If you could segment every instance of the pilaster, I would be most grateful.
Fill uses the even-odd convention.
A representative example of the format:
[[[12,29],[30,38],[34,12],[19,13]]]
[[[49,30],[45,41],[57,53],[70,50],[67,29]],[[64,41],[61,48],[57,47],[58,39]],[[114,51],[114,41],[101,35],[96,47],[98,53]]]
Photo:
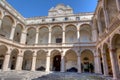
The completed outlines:
[[[26,43],[27,33],[26,31],[23,31],[21,35],[21,39],[20,42],[21,44],[25,44]]]
[[[31,71],[35,71],[36,65],[36,61],[37,51],[34,51],[33,54],[32,60],[32,64]]]
[[[112,48],[108,51],[110,51],[110,56],[112,68],[113,74],[113,79],[117,80],[119,76],[118,70],[119,72],[118,62],[117,58],[116,49],[112,49]]]
[[[10,58],[11,50],[9,49],[6,53],[3,65],[3,71],[8,71],[8,69]]]
[[[10,39],[13,40],[15,32],[15,26],[13,26],[11,30]]]

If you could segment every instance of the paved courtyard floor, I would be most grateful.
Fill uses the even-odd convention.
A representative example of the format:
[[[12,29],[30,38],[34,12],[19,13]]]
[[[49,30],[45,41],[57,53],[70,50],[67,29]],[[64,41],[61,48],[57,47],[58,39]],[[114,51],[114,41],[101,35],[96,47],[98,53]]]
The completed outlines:
[[[12,71],[2,72],[1,70],[0,75],[0,80],[112,80],[112,78],[110,77],[105,77],[102,75],[95,74],[85,73],[80,73],[82,74],[78,73],[73,73],[67,72],[63,73],[59,72],[51,72],[49,73],[37,71],[34,72],[30,71],[21,71],[15,72],[17,71]]]

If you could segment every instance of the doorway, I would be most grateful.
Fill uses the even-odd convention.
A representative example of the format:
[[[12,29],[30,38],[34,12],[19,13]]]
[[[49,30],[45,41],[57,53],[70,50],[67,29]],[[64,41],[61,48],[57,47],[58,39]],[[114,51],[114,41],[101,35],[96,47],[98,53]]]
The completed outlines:
[[[61,61],[61,56],[60,55],[56,55],[55,57],[54,55],[53,62],[53,71],[60,71]]]

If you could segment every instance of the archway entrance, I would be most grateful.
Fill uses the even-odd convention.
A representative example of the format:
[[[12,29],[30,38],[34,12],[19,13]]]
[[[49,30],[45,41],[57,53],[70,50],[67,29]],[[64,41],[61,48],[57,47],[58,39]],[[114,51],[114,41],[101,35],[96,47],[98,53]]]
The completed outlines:
[[[61,55],[56,55],[55,57],[54,55],[53,62],[53,67],[54,71],[60,71],[61,61]]]
[[[115,34],[112,40],[112,46],[114,50],[113,49],[114,55],[113,53],[114,57],[113,57],[115,61],[114,63],[115,67],[115,68],[118,74],[116,75],[119,75],[120,71],[120,34]]]
[[[93,73],[94,71],[94,57],[92,52],[88,50],[86,50],[82,52],[81,57],[82,60],[80,61],[82,61],[81,66],[82,70],[81,68],[82,72],[88,72]]]
[[[104,55],[106,58],[106,62],[108,71],[108,75],[112,76],[113,75],[111,62],[110,54],[108,45],[105,43],[103,47],[105,55]]]
[[[2,45],[0,45],[0,69],[4,68],[3,67],[3,66],[5,55],[8,49],[6,46]]]
[[[58,50],[54,50],[51,52],[50,61],[50,70],[55,71],[60,71],[61,69],[61,55],[59,51]]]
[[[32,58],[33,52],[29,50],[27,50],[24,52],[23,63],[22,69],[25,70],[31,70],[32,62]]]
[[[68,72],[77,72],[78,71],[77,62],[77,55],[75,51],[73,50],[68,50],[65,54],[65,70]]]
[[[19,52],[18,49],[14,49],[11,53],[10,64],[9,62],[9,67],[11,70],[15,70],[17,58]]]

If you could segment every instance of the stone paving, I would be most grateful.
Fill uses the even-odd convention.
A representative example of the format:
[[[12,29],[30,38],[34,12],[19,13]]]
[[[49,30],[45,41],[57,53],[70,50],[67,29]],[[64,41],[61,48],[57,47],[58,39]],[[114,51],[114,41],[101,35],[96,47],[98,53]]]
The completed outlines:
[[[0,75],[0,80],[112,80],[112,78],[110,77],[105,77],[102,75],[94,74],[84,73],[78,74],[80,73],[69,73],[71,72],[67,73],[69,72],[64,73],[58,72],[51,72],[49,73],[37,71],[34,72],[30,71],[18,71],[20,72],[15,71],[3,72],[1,70]]]

